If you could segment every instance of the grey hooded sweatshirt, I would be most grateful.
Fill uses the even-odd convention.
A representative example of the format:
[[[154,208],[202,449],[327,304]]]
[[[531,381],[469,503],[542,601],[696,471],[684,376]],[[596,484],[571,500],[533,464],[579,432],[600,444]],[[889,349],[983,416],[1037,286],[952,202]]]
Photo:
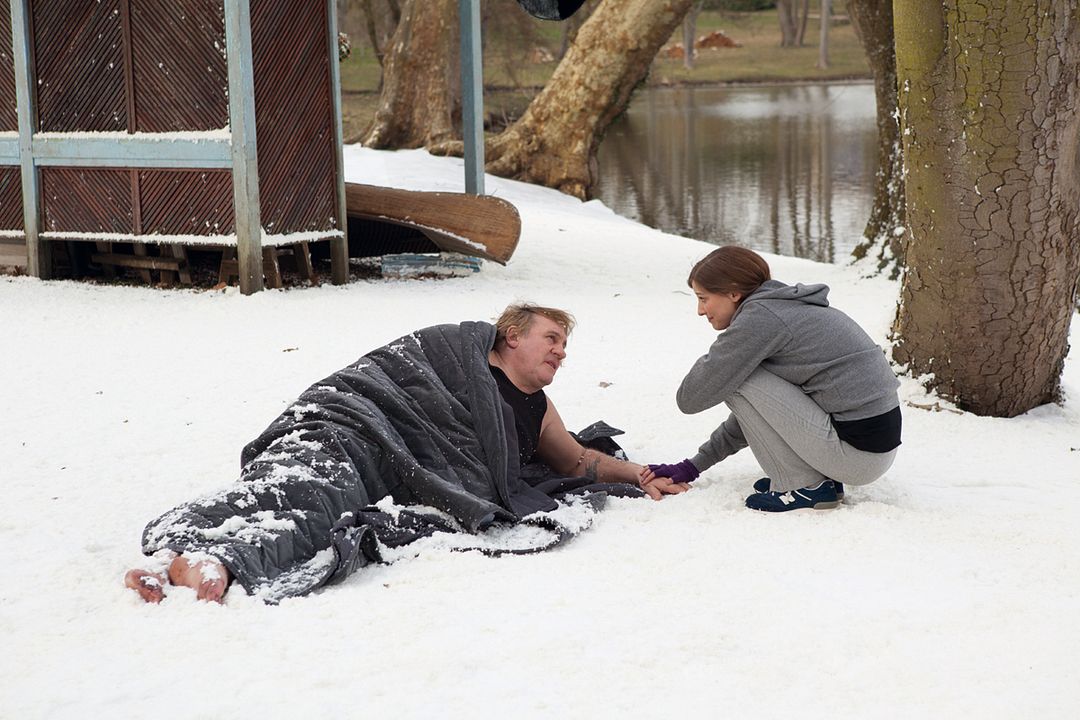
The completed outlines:
[[[682,412],[692,415],[727,401],[758,366],[799,387],[831,416],[841,438],[849,441],[845,434],[865,437],[867,433],[887,433],[886,437],[873,438],[876,452],[883,452],[899,445],[899,403],[897,393],[899,383],[880,347],[846,314],[828,306],[828,287],[823,284],[789,286],[776,280],[768,280],[740,303],[727,329],[719,334],[706,355],[698,359],[682,382],[675,399]],[[736,418],[731,415],[690,460],[702,471],[748,445]]]

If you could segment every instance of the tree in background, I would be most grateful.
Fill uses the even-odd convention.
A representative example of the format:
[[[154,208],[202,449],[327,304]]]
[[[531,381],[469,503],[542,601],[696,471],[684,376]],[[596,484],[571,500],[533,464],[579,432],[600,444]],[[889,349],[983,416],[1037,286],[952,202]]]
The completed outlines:
[[[372,123],[363,135],[361,142],[370,148],[414,148],[436,144],[454,138],[453,116],[455,104],[459,103],[458,36],[458,4],[456,0],[406,0],[383,65],[383,85],[378,108]]]
[[[903,235],[905,220],[903,168],[903,155],[900,141],[897,108],[897,86],[893,23],[893,0],[848,0],[847,9],[857,36],[866,54],[873,75],[875,90],[878,152],[873,205],[871,215],[864,231],[864,241],[856,247],[853,254],[859,259],[876,252],[878,271],[888,270],[891,279],[897,277],[904,262]]]
[[[580,198],[587,198],[596,178],[596,153],[600,139],[612,120],[626,108],[633,90],[643,81],[656,54],[682,21],[693,0],[604,0],[581,27],[574,41],[547,84],[517,121],[486,143],[486,169],[489,173],[555,188]],[[432,153],[462,154],[460,140],[428,146]]]
[[[375,56],[379,63],[380,67],[384,67],[384,57],[387,44],[399,24],[401,16],[401,8],[398,0],[359,0],[364,16],[365,30]],[[343,14],[339,8],[339,17]]]
[[[831,8],[831,4],[830,0],[820,0],[820,20],[819,24],[820,28],[819,41],[819,57],[817,65],[818,69],[827,69],[829,65],[828,56],[828,37],[830,22]]]
[[[1080,14],[1076,0],[906,0],[894,7],[901,135],[904,145],[908,231],[907,260],[896,324],[895,359],[917,374],[932,373],[931,386],[964,409],[979,414],[1010,417],[1057,399],[1080,272],[1080,115],[1076,111],[1080,95]]]
[[[781,47],[803,47],[804,40],[809,14],[809,0],[801,0],[801,9],[799,0],[777,0],[776,5],[781,32]]]
[[[704,0],[696,0],[690,7],[684,18],[682,26],[683,34],[684,58],[683,56],[684,67],[690,70],[694,69],[695,46],[697,19],[703,8]]]
[[[484,0],[480,3],[483,55],[488,65],[498,65],[512,87],[520,89],[529,85],[528,76],[521,71],[528,66],[554,58],[546,53],[545,38],[539,28],[552,23],[538,20],[523,11],[515,0]],[[565,27],[587,12],[588,8],[583,8],[567,19],[558,23]],[[543,56],[532,54],[542,52]]]

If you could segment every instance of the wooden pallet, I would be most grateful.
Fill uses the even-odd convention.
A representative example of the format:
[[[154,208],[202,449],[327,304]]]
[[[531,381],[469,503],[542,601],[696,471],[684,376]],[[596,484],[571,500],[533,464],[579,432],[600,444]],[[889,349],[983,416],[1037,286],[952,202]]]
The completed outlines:
[[[193,283],[185,247],[178,244],[156,246],[160,255],[149,255],[146,243],[132,243],[132,254],[116,253],[111,242],[96,242],[98,252],[91,255],[91,262],[101,265],[107,278],[111,279],[116,276],[115,267],[126,267],[136,269],[146,284],[152,284],[152,271],[159,272],[159,281],[164,285],[173,285],[178,279],[181,284],[189,285]]]
[[[353,183],[345,183],[347,217],[389,223],[417,229],[442,250],[488,259],[505,265],[514,253],[520,237],[521,223],[517,209],[507,201],[491,196],[477,196],[459,193],[414,191]]]
[[[308,242],[304,241],[284,246],[263,246],[263,269],[266,288],[283,288],[280,260],[283,253],[290,257],[300,278],[314,285],[318,284],[318,278],[313,269]],[[222,248],[222,257],[219,269],[219,283],[229,284],[233,278],[239,278],[240,274],[236,248],[231,246]]]

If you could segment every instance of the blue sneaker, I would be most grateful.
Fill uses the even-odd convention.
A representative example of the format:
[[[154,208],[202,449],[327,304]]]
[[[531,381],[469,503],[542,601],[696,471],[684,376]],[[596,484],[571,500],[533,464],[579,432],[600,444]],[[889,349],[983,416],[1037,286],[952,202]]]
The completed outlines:
[[[756,481],[752,486],[755,492],[761,493],[770,491],[771,483],[771,479],[767,477],[763,477]],[[843,502],[844,498],[844,486],[842,483],[832,480],[833,484],[835,488],[838,502]]]
[[[806,509],[819,510],[832,509],[838,506],[839,502],[833,481],[826,480],[815,487],[796,490],[782,493],[773,491],[759,492],[747,497],[745,502],[746,506],[752,509],[767,512],[782,512]]]

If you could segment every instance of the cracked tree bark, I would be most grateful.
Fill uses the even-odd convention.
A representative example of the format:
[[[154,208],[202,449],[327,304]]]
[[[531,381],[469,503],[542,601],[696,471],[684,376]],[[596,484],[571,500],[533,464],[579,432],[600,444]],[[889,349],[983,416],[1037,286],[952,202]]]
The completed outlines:
[[[548,186],[585,200],[596,180],[596,150],[607,127],[625,108],[633,91],[644,79],[657,52],[681,22],[693,0],[604,0],[581,26],[574,41],[542,91],[534,98],[521,118],[497,136],[485,141],[486,171],[496,175]],[[462,154],[460,140],[427,146],[435,154]]]
[[[1080,16],[1076,0],[906,0],[894,7],[901,132],[905,162],[908,231],[907,259],[896,323],[895,359],[916,374],[931,373],[930,386],[962,408],[979,414],[1010,417],[1060,397],[1060,381],[1080,273],[1080,128],[1078,70],[1080,55]]]
[[[873,208],[863,234],[864,240],[853,251],[854,258],[859,259],[875,253],[878,272],[886,272],[895,280],[904,264],[902,234],[905,223],[903,160],[897,113],[897,83],[892,0],[849,0],[847,7],[853,26],[866,54],[873,75],[876,101],[876,123],[878,138],[878,153]]]
[[[459,86],[457,56],[458,21],[456,0],[409,0],[401,10],[401,16],[384,58],[383,85],[375,118],[360,140],[364,146],[374,148],[416,148],[442,142],[454,136],[453,111]]]

